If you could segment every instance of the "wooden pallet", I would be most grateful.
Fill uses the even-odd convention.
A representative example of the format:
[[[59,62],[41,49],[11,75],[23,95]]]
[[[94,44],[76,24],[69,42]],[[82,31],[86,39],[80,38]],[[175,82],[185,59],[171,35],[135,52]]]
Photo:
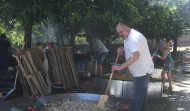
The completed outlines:
[[[2,97],[6,95],[8,93],[6,92],[0,92],[0,97]]]

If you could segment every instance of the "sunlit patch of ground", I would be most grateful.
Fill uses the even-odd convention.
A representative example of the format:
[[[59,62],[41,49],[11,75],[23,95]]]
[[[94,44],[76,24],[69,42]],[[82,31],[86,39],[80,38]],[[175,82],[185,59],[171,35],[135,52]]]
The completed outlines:
[[[190,46],[185,46],[181,47],[177,47],[177,51],[183,51],[187,49],[187,48],[190,49]]]

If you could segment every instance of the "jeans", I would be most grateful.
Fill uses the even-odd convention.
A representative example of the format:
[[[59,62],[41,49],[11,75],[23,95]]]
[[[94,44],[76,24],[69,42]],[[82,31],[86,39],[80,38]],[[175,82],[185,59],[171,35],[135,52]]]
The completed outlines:
[[[148,86],[148,82],[149,84],[151,74],[147,74],[147,75],[139,77],[135,77],[133,78],[134,80],[133,96],[133,100],[132,104],[131,111],[145,111],[146,101]]]

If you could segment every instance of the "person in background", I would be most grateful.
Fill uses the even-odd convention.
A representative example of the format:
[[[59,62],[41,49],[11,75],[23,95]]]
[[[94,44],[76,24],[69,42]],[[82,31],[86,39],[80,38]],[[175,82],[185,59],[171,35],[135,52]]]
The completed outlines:
[[[124,40],[124,49],[123,47],[119,47],[117,50],[117,53],[121,55],[125,56],[126,61],[120,65],[113,65],[112,67],[112,71],[117,70],[121,70],[127,67],[128,67],[133,76],[134,85],[133,90],[133,97],[131,111],[145,111],[146,101],[148,86],[150,79],[152,71],[153,73],[154,68],[154,64],[152,60],[146,38],[139,32],[135,30],[130,28],[125,24],[120,22],[120,23],[117,24],[116,29],[116,30],[120,37],[122,37]]]
[[[51,42],[53,43],[50,43],[52,48],[58,48],[58,44],[57,46],[56,42]]]
[[[11,45],[9,41],[6,39],[6,35],[5,34],[1,34],[0,39],[0,72],[8,72],[8,53],[9,53],[8,49],[10,48],[16,51],[19,49],[17,49]]]
[[[173,40],[170,40],[169,42],[169,46],[170,50],[173,50],[173,43],[174,45]]]
[[[108,50],[104,44],[103,44],[101,40],[96,38],[92,38],[91,36],[87,36],[86,39],[90,46],[89,53],[93,53],[94,56],[97,60],[98,72],[101,76],[103,73],[103,64],[105,61],[108,55]]]
[[[168,39],[164,39],[162,42],[162,44],[160,44],[162,48],[163,52],[163,55],[161,56],[155,53],[153,53],[153,56],[157,57],[162,60],[164,60],[164,67],[161,74],[162,78],[162,83],[164,88],[164,92],[167,88],[165,85],[166,80],[165,78],[165,74],[167,74],[169,82],[169,86],[168,89],[172,94],[172,83],[171,70],[175,69],[174,68],[174,63],[172,58],[171,55],[169,47],[169,42],[171,41],[167,38]]]

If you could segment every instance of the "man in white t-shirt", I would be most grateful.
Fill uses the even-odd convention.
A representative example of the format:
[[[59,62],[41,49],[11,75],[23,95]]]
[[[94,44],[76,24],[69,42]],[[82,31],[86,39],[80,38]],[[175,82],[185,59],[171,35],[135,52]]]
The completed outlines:
[[[103,73],[102,69],[103,71],[103,66],[102,66],[106,59],[108,55],[108,50],[105,45],[104,45],[100,39],[89,37],[91,36],[87,36],[86,40],[87,40],[90,46],[89,53],[92,53],[93,51],[95,58],[96,56],[98,68],[98,72],[101,76]]]
[[[122,37],[124,40],[124,49],[123,47],[119,47],[117,50],[117,53],[121,55],[125,56],[126,60],[126,62],[125,62],[120,65],[113,65],[112,67],[112,71],[117,70],[121,70],[127,67],[128,67],[133,76],[134,85],[133,92],[133,101],[131,109],[131,111],[145,111],[146,102],[146,98],[147,94],[148,84],[150,80],[151,73],[153,72],[154,68],[154,64],[151,57],[148,46],[146,38],[139,32],[135,30],[130,28],[126,25],[123,23],[118,23],[116,27],[116,30],[120,37]]]

